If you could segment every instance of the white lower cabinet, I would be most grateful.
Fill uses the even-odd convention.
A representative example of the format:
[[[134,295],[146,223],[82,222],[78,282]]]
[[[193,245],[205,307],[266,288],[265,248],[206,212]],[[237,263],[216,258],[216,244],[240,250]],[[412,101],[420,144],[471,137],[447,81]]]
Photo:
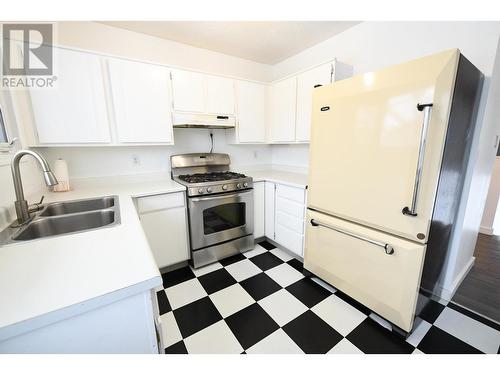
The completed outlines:
[[[33,354],[157,354],[162,351],[161,328],[158,324],[159,316],[155,290],[147,290],[137,294],[89,308],[97,303],[93,300],[85,301],[79,304],[81,309],[85,310],[68,317],[60,315],[57,321],[51,321],[51,318],[46,318],[46,325],[8,338],[0,341],[0,353]]]
[[[188,232],[185,197],[184,192],[173,193],[137,198],[136,203],[141,223],[147,239],[159,268],[163,268],[189,259]]]
[[[305,189],[269,182],[266,182],[265,197],[265,232],[266,236],[287,249],[302,257],[303,253],[304,229],[305,205]]]
[[[265,236],[265,182],[257,182],[253,184],[254,200],[254,238],[259,238]]]
[[[265,236],[270,239],[275,240],[275,209],[274,211],[275,205],[275,184],[271,182],[265,182]]]

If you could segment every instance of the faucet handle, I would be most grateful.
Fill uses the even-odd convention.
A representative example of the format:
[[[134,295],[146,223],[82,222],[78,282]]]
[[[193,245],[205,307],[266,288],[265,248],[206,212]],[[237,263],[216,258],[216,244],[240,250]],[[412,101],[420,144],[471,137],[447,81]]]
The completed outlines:
[[[30,204],[28,208],[28,212],[31,213],[39,211],[44,208],[42,204],[42,203],[44,199],[44,195],[43,194],[39,202],[37,203]]]

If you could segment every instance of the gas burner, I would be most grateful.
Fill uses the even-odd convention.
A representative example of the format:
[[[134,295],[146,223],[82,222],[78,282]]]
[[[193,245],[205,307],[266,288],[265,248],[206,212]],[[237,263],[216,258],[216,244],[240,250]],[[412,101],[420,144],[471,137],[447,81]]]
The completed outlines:
[[[247,177],[243,174],[232,172],[210,172],[206,173],[199,173],[183,175],[178,176],[179,179],[188,183],[198,183],[218,181],[234,180],[235,179],[243,178]]]

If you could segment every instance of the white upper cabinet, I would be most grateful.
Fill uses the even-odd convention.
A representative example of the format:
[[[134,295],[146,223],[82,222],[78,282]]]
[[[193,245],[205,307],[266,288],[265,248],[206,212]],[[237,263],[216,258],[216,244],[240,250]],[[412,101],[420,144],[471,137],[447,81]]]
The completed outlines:
[[[116,59],[109,59],[108,64],[113,107],[117,133],[117,141],[123,143],[173,143],[172,121],[170,109],[171,105],[169,69],[161,66]]]
[[[333,63],[327,63],[304,72],[298,75],[297,80],[297,101],[296,124],[296,141],[301,142],[309,142],[310,138],[310,132],[312,112],[312,95],[314,88],[320,86],[328,84],[332,82],[333,74]]]
[[[270,87],[269,124],[269,131],[270,141],[273,143],[286,143],[295,142],[296,105],[297,81],[296,77],[292,77],[275,83]]]
[[[230,132],[236,132],[234,143],[266,143],[266,111],[267,85],[245,81],[236,81],[237,120],[237,129]]]
[[[66,144],[109,143],[111,140],[107,114],[102,72],[101,59],[98,55],[90,54],[54,47],[54,57],[56,69],[57,80],[53,89],[36,89],[30,90],[30,94],[35,125],[39,144]]]
[[[228,78],[181,70],[172,70],[173,109],[179,111],[216,114],[221,115],[234,115],[235,111],[235,103],[234,80]]]
[[[180,111],[197,112],[201,113],[206,112],[206,95],[207,95],[205,74],[181,70],[171,70],[172,80],[173,104],[173,109]]]
[[[206,107],[206,112],[214,114],[229,115],[233,115],[235,112],[235,105],[234,80],[228,78],[216,76],[206,75],[207,94]]]

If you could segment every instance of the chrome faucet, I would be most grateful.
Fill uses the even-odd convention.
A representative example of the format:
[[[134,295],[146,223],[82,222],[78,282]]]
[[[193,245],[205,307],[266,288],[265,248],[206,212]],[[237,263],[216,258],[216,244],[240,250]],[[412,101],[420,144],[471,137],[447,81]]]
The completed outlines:
[[[11,163],[11,167],[16,197],[15,206],[17,217],[17,225],[23,225],[31,219],[30,211],[30,207],[25,199],[22,184],[19,165],[23,156],[30,155],[34,157],[42,168],[45,182],[47,186],[52,186],[58,184],[58,182],[46,160],[39,154],[30,150],[18,150],[14,156]],[[40,204],[36,204],[37,208]]]

